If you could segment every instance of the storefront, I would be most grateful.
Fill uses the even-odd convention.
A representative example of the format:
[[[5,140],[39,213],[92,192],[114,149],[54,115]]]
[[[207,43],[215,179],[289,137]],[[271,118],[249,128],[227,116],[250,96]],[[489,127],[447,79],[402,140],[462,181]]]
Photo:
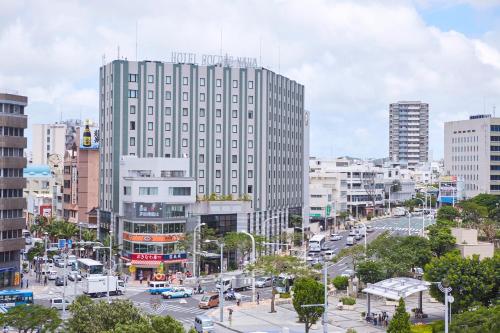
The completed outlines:
[[[179,272],[187,273],[186,272],[187,253],[163,254],[137,254],[130,254],[127,259],[129,260],[130,267],[129,271],[131,272],[134,279],[139,280],[142,275],[143,280],[162,280],[169,276],[174,275]],[[159,277],[163,274],[163,278]]]
[[[0,289],[5,288],[11,287],[16,285],[16,269],[15,267],[8,267],[4,268],[0,268]],[[20,274],[18,273],[17,273],[18,276]]]

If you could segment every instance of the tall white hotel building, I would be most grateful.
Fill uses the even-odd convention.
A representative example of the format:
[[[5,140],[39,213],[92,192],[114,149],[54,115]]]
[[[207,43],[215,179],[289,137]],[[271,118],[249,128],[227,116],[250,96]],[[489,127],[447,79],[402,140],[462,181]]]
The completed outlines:
[[[237,229],[259,234],[264,232],[263,223],[270,223],[269,234],[279,234],[287,229],[289,215],[306,216],[307,195],[304,191],[308,170],[309,119],[308,113],[304,111],[304,86],[290,79],[261,67],[233,67],[219,64],[206,66],[186,63],[173,63],[157,61],[138,61],[117,60],[100,67],[100,126],[101,130],[100,183],[100,231],[119,228],[120,158],[126,155],[134,155],[140,157],[189,158],[190,176],[196,179],[196,194],[199,198],[213,194],[230,195],[234,198],[250,197],[250,208],[243,221],[238,217]]]

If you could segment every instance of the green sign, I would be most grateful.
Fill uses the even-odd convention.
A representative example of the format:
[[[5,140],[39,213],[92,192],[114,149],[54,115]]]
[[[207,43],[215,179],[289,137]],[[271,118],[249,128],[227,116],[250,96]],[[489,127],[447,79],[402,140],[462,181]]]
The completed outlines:
[[[310,214],[310,217],[321,217],[321,214]]]
[[[331,207],[332,206],[328,205],[326,207],[326,215],[327,217],[330,216],[331,211]]]

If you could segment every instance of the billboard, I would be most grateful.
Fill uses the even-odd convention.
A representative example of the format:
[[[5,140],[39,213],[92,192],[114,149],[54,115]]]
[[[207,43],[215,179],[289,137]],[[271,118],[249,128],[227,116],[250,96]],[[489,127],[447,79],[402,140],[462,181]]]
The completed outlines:
[[[99,148],[99,142],[100,138],[99,133],[99,127],[87,124],[83,127],[80,127],[79,147],[82,151],[82,149],[93,150],[98,150]]]
[[[136,208],[136,216],[139,218],[158,218],[162,217],[162,204],[160,203],[137,203],[135,204]]]
[[[43,216],[48,218],[52,216],[52,206],[50,205],[40,205],[39,208],[39,215]]]

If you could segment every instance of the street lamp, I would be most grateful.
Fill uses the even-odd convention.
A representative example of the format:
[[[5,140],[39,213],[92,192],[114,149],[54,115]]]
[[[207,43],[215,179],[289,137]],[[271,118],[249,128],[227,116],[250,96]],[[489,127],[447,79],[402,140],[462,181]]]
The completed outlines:
[[[206,225],[206,223],[199,223],[199,224],[195,226],[193,233],[193,273],[194,278],[196,279],[197,275],[196,274],[196,267],[197,269],[196,260],[196,230],[202,228],[200,227]]]
[[[247,235],[251,238],[252,244],[252,263],[255,264],[256,260],[255,240],[254,236],[246,231],[242,231],[243,234]],[[252,269],[252,302],[255,302],[255,269],[256,268]]]
[[[48,262],[47,244],[48,232],[44,232],[44,266],[45,276],[47,276]]]
[[[424,201],[420,198],[416,198],[414,199],[419,200],[422,204],[422,209],[423,207],[422,212],[422,237],[424,237],[425,221],[425,205]]]
[[[305,247],[305,231],[303,227],[294,227],[301,230],[301,247],[305,248],[304,249],[303,254],[303,258],[305,262],[307,259],[307,249]]]
[[[93,249],[94,251],[98,249],[108,249],[109,251],[109,267],[107,273],[107,283],[106,281],[107,289],[107,302],[110,303],[110,289],[109,282],[111,277],[112,263],[112,235],[110,232],[109,237],[109,246],[107,247],[103,245],[104,244],[98,242],[94,242],[94,244],[98,244],[98,246],[94,246]]]
[[[411,234],[410,230],[411,220],[411,214],[412,213],[408,212],[408,236],[412,235]]]
[[[445,303],[445,333],[449,333],[448,332],[449,319],[448,321],[449,314],[449,294],[452,290],[452,289],[449,285],[448,281],[444,280],[443,281],[438,283],[438,287],[440,291],[444,293]]]
[[[367,232],[366,224],[363,222],[359,222],[359,224],[362,224],[364,228],[364,247],[365,253],[366,255],[367,247],[367,239],[366,235],[367,236],[366,232]]]
[[[223,272],[223,253],[224,243],[222,243],[216,240],[205,240],[205,243],[213,243],[217,244],[220,248],[220,277],[219,294],[219,298],[220,318],[220,322],[223,322],[224,297],[223,292],[223,276],[222,278]]]
[[[265,230],[265,240],[269,239],[268,238],[267,235],[268,237],[267,228],[267,222],[273,220],[273,219],[277,219],[280,217],[276,215],[274,216],[273,216],[264,220]]]

